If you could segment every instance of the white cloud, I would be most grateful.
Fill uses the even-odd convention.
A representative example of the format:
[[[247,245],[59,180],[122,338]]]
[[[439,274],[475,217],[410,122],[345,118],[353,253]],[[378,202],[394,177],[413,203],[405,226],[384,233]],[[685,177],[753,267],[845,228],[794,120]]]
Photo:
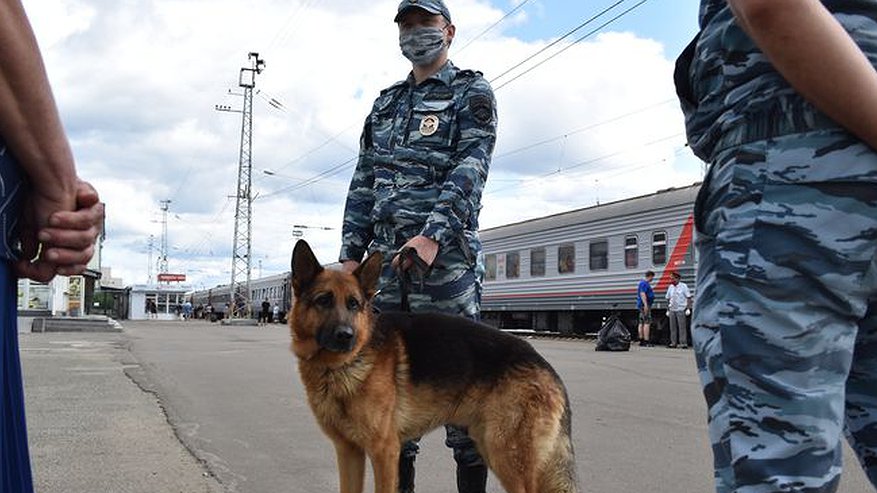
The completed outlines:
[[[399,53],[393,18],[397,2],[253,0],[245,3],[235,0],[26,0],[82,175],[96,184],[109,209],[103,261],[129,284],[146,280],[148,237],[160,237],[159,200],[172,199],[169,223],[170,270],[188,273],[193,286],[226,283],[230,274],[234,203],[241,122],[239,114],[214,111],[216,103],[240,107],[237,84],[239,68],[248,65],[247,52],[258,51],[268,64],[256,81],[260,93],[254,98],[254,191],[253,268],[265,275],[288,270],[293,225],[339,228],[351,165],[340,166],[355,155],[363,119],[378,91],[406,75],[409,67]],[[482,226],[490,226],[653,191],[698,180],[700,170],[680,147],[683,132],[681,114],[672,100],[671,63],[659,43],[628,33],[606,33],[579,44],[496,92],[501,128],[484,202]],[[490,80],[551,41],[526,42],[504,35],[502,24],[452,58],[460,67],[480,69]],[[454,0],[452,7],[458,29],[455,49],[502,17],[503,11],[482,0]],[[334,260],[339,248],[339,230],[302,229],[322,261]],[[335,175],[301,188],[296,183],[337,167]],[[522,14],[510,21],[518,29],[542,15],[538,12],[531,19]],[[273,98],[282,103],[283,110],[267,104]]]

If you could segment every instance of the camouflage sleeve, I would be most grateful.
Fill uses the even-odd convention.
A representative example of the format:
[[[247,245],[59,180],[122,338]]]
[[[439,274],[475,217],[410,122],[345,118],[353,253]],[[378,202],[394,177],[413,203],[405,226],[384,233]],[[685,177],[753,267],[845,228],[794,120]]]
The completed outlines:
[[[496,111],[496,102],[491,87],[486,80],[480,78],[473,83],[462,97],[461,107],[457,116],[457,125],[458,139],[457,150],[453,156],[450,170],[442,186],[441,193],[420,234],[435,240],[441,245],[448,245],[464,230],[471,225],[470,219],[478,213],[483,189],[486,179],[496,139],[497,116]]]
[[[338,261],[352,260],[361,261],[373,236],[373,230],[371,222],[371,214],[374,204],[373,184],[374,180],[373,163],[373,151],[371,143],[371,136],[370,119],[367,118],[360,141],[360,150],[357,165],[350,183],[346,201],[342,230],[342,247]]]

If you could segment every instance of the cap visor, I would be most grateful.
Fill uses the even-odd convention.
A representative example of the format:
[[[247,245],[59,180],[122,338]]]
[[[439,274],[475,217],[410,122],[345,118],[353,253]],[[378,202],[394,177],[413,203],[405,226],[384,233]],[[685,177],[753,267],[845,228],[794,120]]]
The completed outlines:
[[[408,11],[412,9],[419,9],[427,12],[433,15],[442,15],[441,11],[434,9],[429,8],[422,6],[417,6],[411,5],[413,6],[407,6],[398,12],[393,21],[393,22],[398,23],[402,15],[403,15]]]

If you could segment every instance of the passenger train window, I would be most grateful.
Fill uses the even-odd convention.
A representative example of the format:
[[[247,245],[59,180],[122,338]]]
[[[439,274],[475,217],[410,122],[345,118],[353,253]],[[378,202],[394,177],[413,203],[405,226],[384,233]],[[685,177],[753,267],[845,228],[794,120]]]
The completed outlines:
[[[565,244],[558,247],[558,273],[563,274],[575,272],[575,244]]]
[[[546,271],[545,267],[546,255],[545,248],[535,248],[530,251],[530,277],[540,277],[545,275]]]
[[[485,276],[486,280],[496,280],[497,272],[497,260],[495,254],[489,254],[485,256]]]
[[[658,231],[652,233],[652,263],[656,266],[664,265],[667,260],[667,237],[666,232],[656,232]]]
[[[589,246],[589,267],[591,271],[602,270],[608,269],[608,241],[606,240],[591,242]]]
[[[626,268],[638,268],[638,239],[636,235],[628,235],[625,239],[624,253],[625,265]]]
[[[506,270],[505,274],[507,279],[514,279],[519,277],[520,271],[520,256],[518,252],[510,252],[506,254]]]

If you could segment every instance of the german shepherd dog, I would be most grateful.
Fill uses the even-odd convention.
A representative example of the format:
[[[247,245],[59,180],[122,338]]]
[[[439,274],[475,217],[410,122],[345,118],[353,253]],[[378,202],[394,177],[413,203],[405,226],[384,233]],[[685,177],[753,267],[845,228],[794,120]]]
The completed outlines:
[[[371,254],[352,274],[323,268],[305,241],[297,242],[292,257],[294,300],[290,322],[293,349],[312,410],[321,428],[335,446],[342,493],[363,492],[366,454],[373,465],[376,493],[396,493],[400,444],[447,423],[466,428],[487,464],[508,493],[572,493],[577,491],[569,404],[566,390],[557,373],[527,342],[493,328],[458,316],[397,312],[375,313],[371,305],[382,263],[380,254]]]

